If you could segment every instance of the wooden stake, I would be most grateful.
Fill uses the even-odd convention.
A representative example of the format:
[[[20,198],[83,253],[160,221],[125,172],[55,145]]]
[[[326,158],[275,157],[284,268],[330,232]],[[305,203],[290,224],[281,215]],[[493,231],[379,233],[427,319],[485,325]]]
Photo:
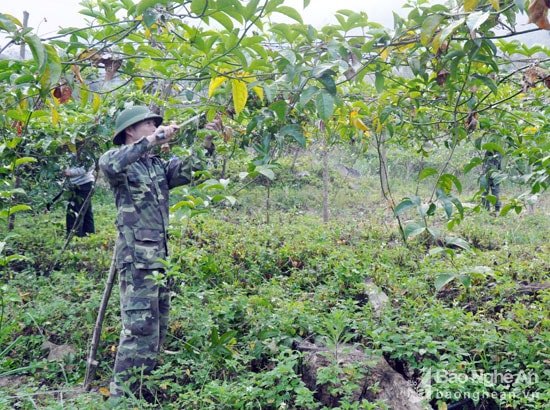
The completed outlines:
[[[93,331],[91,346],[87,362],[86,373],[84,383],[84,388],[87,392],[90,390],[92,381],[94,380],[97,367],[99,363],[96,358],[102,330],[103,323],[107,306],[112,290],[116,275],[116,252],[113,250],[113,255],[106,284]]]

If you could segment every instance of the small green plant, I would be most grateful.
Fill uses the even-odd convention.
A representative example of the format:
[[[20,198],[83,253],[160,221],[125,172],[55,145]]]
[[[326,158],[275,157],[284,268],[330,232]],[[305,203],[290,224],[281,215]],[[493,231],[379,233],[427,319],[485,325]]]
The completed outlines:
[[[17,339],[11,343],[10,343],[8,347],[4,348],[5,342],[10,340],[14,331],[16,330],[18,326],[16,320],[8,320],[7,315],[8,308],[13,304],[20,303],[22,298],[7,284],[2,284],[0,287],[0,361],[4,358],[11,348],[17,341]]]
[[[458,268],[455,263],[457,254],[454,249],[450,248],[437,247],[429,250],[429,256],[434,256],[440,254],[442,254],[449,257],[451,265],[454,267],[454,271],[448,272],[441,272],[436,275],[434,286],[439,293],[445,286],[454,281],[461,283],[466,290],[469,291],[473,280],[480,280],[493,273],[491,268],[487,266],[477,266],[462,268]],[[452,238],[450,237],[446,239],[446,243],[468,251],[471,250],[468,244],[463,240],[459,238]]]

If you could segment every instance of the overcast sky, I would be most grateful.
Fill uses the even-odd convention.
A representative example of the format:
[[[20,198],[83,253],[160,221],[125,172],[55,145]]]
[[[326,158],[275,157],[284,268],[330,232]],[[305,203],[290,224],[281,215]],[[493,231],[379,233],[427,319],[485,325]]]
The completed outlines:
[[[36,33],[41,37],[55,34],[60,27],[81,27],[86,17],[77,13],[81,8],[79,0],[0,0],[0,12],[13,15],[22,21],[24,11],[29,12],[29,21],[28,26],[34,28]],[[401,7],[407,0],[310,0],[310,4],[304,11],[302,8],[303,0],[285,0],[285,4],[297,9],[304,18],[304,22],[318,27],[335,22],[334,11],[341,9],[347,9],[366,12],[370,21],[377,22],[389,27],[393,26],[393,18],[392,11],[396,11],[400,14],[405,15],[409,12]]]
[[[80,0],[0,0],[0,12],[13,15],[22,21],[24,11],[29,12],[29,21],[28,26],[33,28],[35,33],[43,38],[53,35],[61,28],[70,27],[84,27],[87,17],[77,13],[81,9]],[[336,10],[347,9],[366,12],[371,22],[377,22],[389,28],[393,27],[393,11],[404,17],[410,12],[410,8],[402,8],[408,0],[310,0],[310,4],[305,10],[302,8],[303,0],[285,0],[285,4],[294,8],[302,15],[304,22],[318,27],[335,22],[334,14]],[[550,37],[548,31],[542,31],[517,38],[529,44],[537,43],[550,46]],[[527,15],[519,15],[517,30],[524,30],[534,25],[526,23]],[[4,44],[4,39],[0,34],[0,49]],[[432,0],[437,3],[445,0]]]

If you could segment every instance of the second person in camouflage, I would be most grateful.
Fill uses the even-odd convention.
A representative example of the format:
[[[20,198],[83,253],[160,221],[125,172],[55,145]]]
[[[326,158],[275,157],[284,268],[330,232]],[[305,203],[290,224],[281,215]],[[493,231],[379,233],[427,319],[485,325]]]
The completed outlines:
[[[142,106],[134,106],[123,111],[117,116],[114,144],[121,147],[112,149],[102,155],[99,161],[100,168],[114,192],[117,211],[116,223],[118,232],[116,243],[116,260],[119,277],[122,328],[110,390],[112,398],[122,397],[127,389],[133,390],[132,375],[147,374],[155,367],[156,358],[166,336],[170,309],[169,288],[158,285],[148,277],[163,271],[164,266],[159,260],[165,260],[168,254],[167,231],[169,220],[169,189],[192,182],[192,172],[205,166],[194,157],[187,160],[173,159],[166,161],[151,152],[154,147],[169,142],[179,128],[174,125],[162,125],[163,118]],[[204,147],[209,155],[215,150],[210,134],[204,141]],[[218,119],[206,125],[207,129],[220,131],[222,121]],[[162,139],[156,137],[161,132],[165,134]]]

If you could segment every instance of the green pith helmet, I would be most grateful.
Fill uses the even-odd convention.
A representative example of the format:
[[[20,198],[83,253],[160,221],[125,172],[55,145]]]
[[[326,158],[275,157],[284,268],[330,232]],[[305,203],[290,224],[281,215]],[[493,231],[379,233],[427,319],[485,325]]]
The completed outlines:
[[[129,127],[145,120],[152,119],[154,120],[157,127],[162,123],[163,117],[152,112],[146,106],[133,106],[122,111],[118,116],[115,123],[115,135],[112,142],[116,145],[122,145],[125,141],[125,137],[124,130]]]

